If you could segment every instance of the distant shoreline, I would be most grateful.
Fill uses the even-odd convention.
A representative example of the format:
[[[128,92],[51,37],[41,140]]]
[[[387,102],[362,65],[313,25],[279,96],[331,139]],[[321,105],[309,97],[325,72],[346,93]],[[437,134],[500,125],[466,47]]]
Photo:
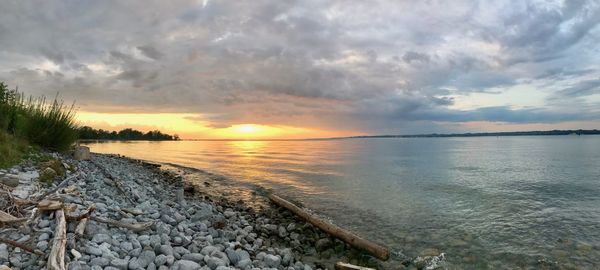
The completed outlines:
[[[504,132],[491,132],[469,133],[456,133],[440,134],[436,133],[426,134],[398,135],[376,135],[354,136],[340,137],[318,138],[285,139],[191,139],[169,140],[153,140],[135,139],[131,140],[123,139],[81,139],[78,141],[82,143],[95,142],[108,142],[119,141],[123,142],[140,141],[148,141],[152,142],[165,141],[309,141],[332,140],[354,139],[377,138],[442,138],[465,137],[504,137],[527,136],[558,136],[581,135],[600,135],[600,130],[595,129],[591,130],[580,130],[559,130],[537,131],[526,131]]]
[[[600,130],[595,129],[589,130],[577,129],[579,130],[559,130],[537,131],[526,131],[504,132],[491,132],[469,133],[457,133],[439,134],[435,133],[427,134],[397,135],[376,135],[354,136],[340,137],[318,138],[288,139],[182,139],[182,141],[306,141],[329,140],[356,139],[371,138],[438,138],[461,137],[500,137],[523,136],[556,136],[579,135],[600,135]]]
[[[492,132],[470,133],[461,133],[439,134],[435,133],[429,134],[405,135],[383,135],[363,136],[359,136],[345,137],[348,138],[419,138],[442,137],[488,137],[511,136],[554,136],[577,135],[600,135],[600,130],[595,129],[591,130],[583,130],[560,130],[538,131],[526,131],[504,132]]]

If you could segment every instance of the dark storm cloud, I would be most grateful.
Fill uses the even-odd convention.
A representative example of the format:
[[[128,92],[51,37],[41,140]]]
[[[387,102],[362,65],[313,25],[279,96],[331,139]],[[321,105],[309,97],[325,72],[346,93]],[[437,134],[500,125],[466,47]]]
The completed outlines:
[[[83,2],[45,1],[36,3],[19,1],[1,3],[3,14],[0,21],[0,79],[33,94],[52,95],[59,90],[64,97],[76,99],[81,109],[100,111],[190,112],[204,116],[198,119],[216,128],[249,121],[265,123],[288,124],[299,121],[336,128],[368,127],[373,130],[410,121],[439,121],[443,122],[488,121],[519,123],[545,123],[597,119],[597,104],[600,52],[596,44],[600,41],[600,4],[596,1],[454,1],[450,4],[443,1],[210,1],[103,1]],[[525,108],[504,96],[509,88],[528,86],[545,94],[547,103]],[[470,108],[460,107],[461,101],[479,93],[498,95],[497,104],[483,104]]]

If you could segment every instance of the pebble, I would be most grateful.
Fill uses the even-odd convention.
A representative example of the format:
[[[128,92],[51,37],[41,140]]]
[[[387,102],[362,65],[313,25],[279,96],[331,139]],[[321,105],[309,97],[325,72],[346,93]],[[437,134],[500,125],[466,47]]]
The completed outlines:
[[[159,255],[155,257],[154,263],[158,266],[165,265],[167,261],[167,256],[163,254],[159,254]]]
[[[100,257],[96,257],[98,258],[94,258],[90,261],[90,265],[94,266],[95,265],[99,266],[104,267],[110,264],[110,260],[108,258]]]
[[[237,263],[240,259],[240,257],[238,253],[232,249],[226,249],[225,252],[231,264],[236,265]]]
[[[4,261],[7,261],[9,258],[8,246],[6,244],[2,243],[0,245],[0,259]]]
[[[224,261],[219,258],[207,256],[204,259],[209,268],[214,270],[215,269],[219,266],[225,266],[226,264]]]
[[[70,251],[73,256],[75,260],[80,260],[78,259],[82,257],[82,254],[78,251],[74,249],[71,249]]]
[[[180,260],[176,262],[173,265],[172,269],[179,270],[193,270],[200,269],[201,266],[197,263],[192,261],[186,260]]]
[[[208,246],[204,247],[201,251],[201,253],[205,255],[209,255],[216,251],[218,251],[218,248],[213,246]]]
[[[158,249],[157,253],[167,255],[173,255],[173,248],[169,245],[161,245]]]
[[[128,252],[132,250],[133,248],[133,246],[131,242],[121,242],[120,244],[120,248],[123,250]]]
[[[121,270],[126,270],[128,267],[129,261],[124,259],[114,259],[110,261],[110,265]]]
[[[48,242],[46,241],[41,241],[37,243],[36,247],[41,251],[46,251],[48,247]]]
[[[268,267],[269,266],[275,268],[279,267],[279,266],[281,262],[281,257],[277,255],[267,254],[264,258],[264,260]]]
[[[156,259],[154,258],[156,257],[154,252],[149,250],[146,250],[142,252],[141,253],[137,259],[137,263],[141,266],[139,267],[145,268]]]
[[[94,234],[92,241],[98,244],[104,243],[106,242],[110,243],[112,238],[109,235],[105,234],[96,234],[95,236]]]
[[[252,261],[249,259],[243,259],[239,261],[236,266],[241,269],[245,269],[248,266],[252,265]]]
[[[87,253],[91,255],[100,256],[102,255],[102,252],[100,248],[92,246],[87,246],[85,250],[86,252]]]
[[[40,241],[49,240],[50,237],[48,233],[44,233],[40,234],[40,235],[38,239]]]
[[[191,253],[187,254],[184,254],[182,257],[183,260],[188,260],[193,261],[199,263],[201,263],[204,259],[204,255],[203,255],[199,253]]]
[[[68,264],[68,270],[81,270],[88,269],[90,268],[86,265],[80,262],[76,261],[77,262],[72,262]]]
[[[331,247],[332,245],[332,241],[328,238],[322,238],[324,239],[319,239],[315,244],[315,246],[316,250],[320,252],[325,250]]]
[[[173,264],[175,260],[175,257],[173,255],[170,255],[166,256],[167,261],[167,265],[169,265],[169,266]]]

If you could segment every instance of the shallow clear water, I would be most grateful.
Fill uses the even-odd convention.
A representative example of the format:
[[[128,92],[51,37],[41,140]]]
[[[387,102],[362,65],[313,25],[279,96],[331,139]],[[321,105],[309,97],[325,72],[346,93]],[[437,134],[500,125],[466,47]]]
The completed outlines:
[[[414,256],[426,248],[436,248],[445,254],[447,268],[533,268],[546,267],[569,268],[573,267],[594,268],[600,266],[600,136],[569,136],[533,137],[427,138],[387,139],[359,139],[312,141],[190,141],[168,142],[110,142],[89,144],[93,152],[116,153],[140,159],[184,165],[222,174],[237,180],[260,185],[302,202],[307,206],[333,219],[337,224],[351,229],[370,239],[377,240],[408,256]]]

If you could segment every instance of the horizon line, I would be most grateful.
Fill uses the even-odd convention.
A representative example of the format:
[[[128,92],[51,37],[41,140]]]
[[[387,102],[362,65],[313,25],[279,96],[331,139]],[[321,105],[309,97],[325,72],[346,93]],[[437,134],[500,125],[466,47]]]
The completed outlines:
[[[287,139],[283,138],[249,138],[245,139],[241,138],[208,138],[186,139],[180,139],[183,141],[300,141],[323,140],[359,139],[364,138],[431,138],[464,137],[475,137],[498,136],[555,136],[568,135],[572,133],[579,135],[600,135],[600,130],[596,129],[554,129],[552,130],[541,130],[519,131],[480,132],[450,133],[433,133],[411,134],[391,134],[369,135],[348,136],[334,137],[299,138],[291,138]]]

